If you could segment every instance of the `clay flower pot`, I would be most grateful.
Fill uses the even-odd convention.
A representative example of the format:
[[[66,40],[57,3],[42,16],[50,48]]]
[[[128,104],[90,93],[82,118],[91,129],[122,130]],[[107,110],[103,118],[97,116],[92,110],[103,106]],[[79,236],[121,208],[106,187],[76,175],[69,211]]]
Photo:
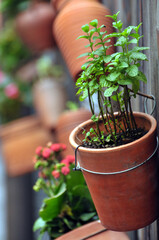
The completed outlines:
[[[51,2],[56,11],[60,11],[64,6],[65,8],[65,6],[70,0],[52,0]],[[99,2],[101,2],[101,0],[100,0],[88,0],[92,2],[94,1]],[[81,1],[79,0],[73,0],[71,1],[75,1],[77,4],[77,1]]]
[[[45,127],[49,129],[55,129],[56,125],[57,125],[58,119],[65,108],[67,98],[65,90],[61,82],[60,84],[59,79],[53,78],[44,78],[46,79],[42,79],[34,84],[32,92],[33,94],[33,103],[36,110],[41,120]]]
[[[103,149],[95,149],[83,147],[79,147],[77,154],[77,159],[86,181],[93,200],[101,223],[108,229],[118,231],[127,231],[139,229],[148,225],[158,218],[158,180],[157,176],[158,172],[157,164],[156,151],[158,146],[156,138],[156,121],[152,116],[142,113],[134,113],[138,127],[144,127],[148,132],[141,138],[133,142],[118,147]],[[90,129],[94,124],[90,119],[77,127],[73,130],[70,136],[70,142],[73,148],[76,149],[84,137],[81,128]],[[102,130],[104,126],[100,126]]]
[[[77,36],[78,37],[83,34],[81,26],[89,22],[94,19],[98,19],[100,25],[104,24],[107,28],[107,32],[110,33],[113,31],[112,26],[112,21],[110,18],[106,18],[104,15],[111,14],[109,10],[105,6],[100,3],[96,1],[86,0],[82,0],[78,1],[70,0],[62,9],[57,16],[54,22],[53,27],[53,34],[55,37],[56,42],[61,52],[73,79],[76,80],[78,76],[81,71],[81,66],[86,62],[86,57],[78,58],[77,57],[87,51],[86,50],[87,40],[83,39],[77,40]],[[107,50],[107,54],[111,54],[116,50],[112,47]],[[110,41],[114,41],[113,39]]]
[[[55,43],[52,34],[52,24],[54,20],[55,16],[55,12],[53,8],[51,7],[49,3],[34,3],[25,11],[19,14],[16,18],[16,30],[18,34],[22,40],[27,46],[29,48],[34,52],[38,53],[43,51],[54,47]]]
[[[54,141],[52,134],[43,126],[40,120],[37,116],[33,115],[34,116],[29,116],[18,119],[4,125],[0,127],[0,133],[2,152],[4,159],[6,167],[7,174],[12,177],[13,177],[25,174],[34,170],[34,165],[33,160],[35,149],[38,145],[42,145],[46,144],[46,142],[50,141]]]
[[[63,157],[67,156],[68,155],[74,155],[74,152],[72,148],[69,143],[69,136],[72,130],[81,123],[86,120],[90,119],[91,115],[90,111],[87,110],[83,108],[81,108],[77,110],[69,110],[62,113],[59,118],[57,123],[56,132],[57,141],[61,143],[63,143],[67,146],[66,150],[62,152]]]

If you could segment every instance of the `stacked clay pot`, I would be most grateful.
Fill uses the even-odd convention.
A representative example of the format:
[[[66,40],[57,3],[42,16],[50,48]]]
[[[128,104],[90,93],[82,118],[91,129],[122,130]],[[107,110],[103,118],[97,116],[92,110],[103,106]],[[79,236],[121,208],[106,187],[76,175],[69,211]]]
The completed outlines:
[[[86,57],[84,57],[77,59],[78,56],[88,51],[85,47],[89,42],[85,39],[81,39],[77,40],[77,36],[83,35],[83,30],[82,32],[81,26],[88,23],[94,19],[98,19],[99,26],[105,24],[106,28],[108,34],[113,32],[112,22],[112,18],[106,18],[105,15],[109,15],[112,13],[106,7],[97,1],[87,0],[71,0],[65,3],[63,8],[59,12],[54,22],[53,27],[53,34],[55,38],[57,44],[62,54],[68,68],[73,79],[76,80],[78,76],[81,71],[81,66],[86,62]],[[112,54],[116,48],[112,47],[107,50],[107,54]],[[56,6],[60,8],[60,4]],[[111,39],[113,44],[114,39]]]
[[[51,2],[56,11],[60,11],[70,0],[52,0]],[[99,2],[101,2],[101,0],[100,0],[88,0],[92,2],[94,1]],[[79,0],[74,0],[76,2]]]
[[[17,17],[15,23],[16,21],[16,30],[19,36],[27,47],[32,51],[37,53],[45,51],[45,50],[53,48],[55,44],[52,34],[52,26],[55,16],[55,12],[51,5],[49,3],[43,2],[35,2],[26,10],[20,13]]]

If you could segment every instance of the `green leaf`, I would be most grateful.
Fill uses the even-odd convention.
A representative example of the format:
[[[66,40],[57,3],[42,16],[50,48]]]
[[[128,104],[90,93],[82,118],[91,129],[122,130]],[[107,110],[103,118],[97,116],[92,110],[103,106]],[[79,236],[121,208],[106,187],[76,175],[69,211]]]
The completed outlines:
[[[118,80],[118,84],[123,85],[128,85],[133,83],[133,82],[132,78],[127,78],[129,77]]]
[[[138,79],[136,80],[143,81],[145,83],[147,83],[147,79],[144,73],[140,71],[139,72],[136,78]]]
[[[86,24],[81,27],[84,32],[88,33],[89,31],[89,26],[90,25]]]
[[[99,20],[95,19],[91,21],[90,24],[91,26],[96,27],[98,26],[98,21]]]
[[[127,72],[130,77],[133,77],[137,76],[139,71],[137,66],[135,65],[131,65],[128,69],[127,67]]]
[[[129,56],[133,59],[136,60],[147,60],[147,56],[144,54],[140,52],[131,52],[133,53]]]
[[[82,36],[79,36],[76,40],[83,38],[85,39],[89,39],[89,36],[84,35],[80,35]]]
[[[80,215],[80,219],[83,221],[88,221],[96,215],[96,213],[94,212],[90,212],[92,213],[82,213],[84,214]]]
[[[103,88],[103,87],[107,87],[108,83],[107,84],[107,79],[105,75],[101,75],[99,79],[100,86]]]
[[[62,183],[60,190],[58,194],[50,198],[44,199],[44,204],[40,210],[39,214],[41,218],[45,221],[48,221],[54,219],[56,217],[57,217],[61,210],[63,202],[64,195],[66,191],[66,184],[64,183]]]
[[[149,50],[151,48],[147,47],[134,47],[132,51],[136,51],[134,52],[139,51]]]
[[[138,90],[139,92],[140,83],[139,85],[139,80],[135,79],[135,81],[133,81],[132,85],[132,89],[135,94],[137,94]]]
[[[137,44],[138,43],[137,39],[133,39],[129,41],[128,40],[128,44]]]
[[[117,21],[117,17],[120,12],[119,10],[116,14],[112,15],[108,15],[104,16],[107,17],[111,18],[115,21]]]
[[[44,227],[45,227],[45,221],[41,218],[40,217],[34,222],[33,229],[34,232]]]
[[[73,189],[74,189],[78,186],[80,185],[81,187],[82,185],[85,186],[85,181],[82,173],[80,172],[75,171],[71,170],[69,175],[67,177],[66,183],[67,187],[67,191],[71,191],[72,193]]]
[[[87,61],[89,62],[85,62],[81,67],[82,70],[85,70],[91,62],[92,61]]]
[[[77,57],[77,59],[82,57],[89,56],[91,54],[89,53],[84,53],[80,55]]]
[[[106,89],[104,93],[105,98],[106,97],[108,97],[112,96],[113,92],[117,91],[118,87],[119,86],[113,86],[111,87]]]
[[[118,46],[125,46],[123,45],[127,44],[127,40],[126,37],[122,36],[123,37],[120,37],[117,41],[115,45]]]
[[[120,72],[117,72],[115,71],[111,73],[107,76],[107,80],[113,82],[120,76]]]
[[[103,56],[103,59],[105,63],[109,63],[112,59],[112,56],[110,55],[106,55],[108,56]]]
[[[128,63],[124,62],[121,62],[118,67],[120,68],[118,69],[123,69],[128,67]]]

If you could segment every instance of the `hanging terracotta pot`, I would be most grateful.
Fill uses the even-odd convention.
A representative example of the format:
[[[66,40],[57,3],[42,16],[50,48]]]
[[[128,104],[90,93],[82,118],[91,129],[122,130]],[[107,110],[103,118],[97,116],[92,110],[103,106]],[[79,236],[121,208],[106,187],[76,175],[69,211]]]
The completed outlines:
[[[25,11],[19,14],[16,18],[15,25],[16,23],[16,29],[18,34],[24,43],[34,52],[38,53],[48,49],[54,48],[55,44],[52,34],[52,24],[54,20],[55,16],[55,12],[53,8],[51,7],[49,3],[45,3],[43,2],[37,3],[35,2]]]
[[[52,0],[51,2],[56,11],[60,11],[70,0]],[[92,2],[94,2],[92,1],[101,2],[101,0],[100,0],[88,0]],[[79,0],[71,0],[74,1],[77,3],[77,1],[81,1]]]
[[[83,147],[79,147],[77,154],[77,159],[86,181],[96,208],[101,223],[108,229],[118,231],[127,231],[139,229],[148,225],[158,218],[158,179],[157,175],[158,173],[156,153],[158,145],[156,138],[156,121],[152,116],[142,113],[136,113],[134,114],[138,127],[144,127],[147,132],[143,137],[133,142],[118,147],[103,149],[95,149]],[[77,127],[73,130],[70,136],[70,142],[73,148],[76,149],[84,137],[82,133],[83,132],[82,128],[89,129],[95,124],[90,120],[88,120]],[[101,125],[101,129],[105,128]]]
[[[58,119],[65,108],[67,98],[65,89],[62,84],[62,83],[59,82],[59,79],[53,78],[44,78],[46,79],[42,79],[34,84],[33,89],[33,100],[34,106],[41,120],[45,127],[49,129],[55,129]]]
[[[111,33],[113,31],[112,26],[112,21],[110,18],[106,18],[105,15],[111,15],[110,11],[103,5],[97,1],[83,0],[78,1],[70,0],[61,10],[57,16],[54,22],[53,27],[53,35],[55,36],[56,42],[63,56],[72,77],[76,80],[81,70],[81,66],[86,62],[86,57],[78,58],[77,57],[87,51],[86,50],[87,40],[83,39],[77,40],[77,36],[78,37],[83,34],[81,26],[89,22],[94,19],[98,19],[99,25],[105,24],[108,33]],[[107,50],[107,54],[110,54],[114,52],[116,48],[112,47]],[[112,38],[111,41],[115,41]]]
[[[47,143],[45,142],[51,141],[55,141],[51,133],[45,129],[40,120],[37,116],[33,115],[33,116],[24,117],[19,119],[3,125],[0,129],[1,146],[3,157],[5,162],[7,174],[12,177],[18,176],[33,171],[34,167],[33,159],[35,152],[35,150],[38,145],[43,145]]]
[[[72,148],[69,143],[69,136],[72,130],[81,123],[86,120],[90,119],[91,115],[90,111],[87,110],[83,108],[79,108],[81,109],[73,110],[69,110],[62,113],[58,120],[56,129],[56,133],[57,141],[61,143],[64,143],[67,147],[65,151],[63,151],[62,156],[64,157],[68,155],[73,155],[74,153],[73,149]]]
[[[95,221],[90,223],[89,223],[82,226],[76,229],[71,231],[56,239],[57,240],[70,240],[81,239],[104,240],[130,240],[127,234],[123,232],[116,232],[108,230],[103,227],[99,221]]]

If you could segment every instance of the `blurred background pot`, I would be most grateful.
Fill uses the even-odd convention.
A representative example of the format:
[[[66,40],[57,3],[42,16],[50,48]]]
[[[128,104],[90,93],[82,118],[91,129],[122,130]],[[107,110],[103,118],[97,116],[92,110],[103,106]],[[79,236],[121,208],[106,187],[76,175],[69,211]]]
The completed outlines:
[[[52,140],[53,142],[53,137],[51,133],[44,128],[40,120],[37,116],[33,115],[34,116],[25,117],[11,122],[4,125],[0,127],[0,133],[2,152],[5,162],[7,174],[12,177],[24,174],[29,172],[33,170],[34,168],[33,157],[35,153],[35,148],[39,145],[43,145],[47,142]]]
[[[37,79],[33,85],[32,91],[33,99],[33,104],[37,113],[45,127],[52,130],[56,127],[58,119],[60,115],[64,110],[66,106],[67,96],[66,90],[65,87],[65,77],[61,66],[57,64],[54,64],[52,58],[49,56],[44,54],[44,55],[39,58],[36,62]]]
[[[54,20],[55,16],[55,12],[54,10],[49,3],[45,2],[38,2],[34,1],[28,9],[24,11],[17,15],[16,20],[16,29],[18,34],[21,38],[24,43],[34,52],[38,53],[43,51],[54,47],[55,43],[52,34],[52,24]]]
[[[34,84],[33,91],[33,103],[35,108],[45,127],[50,128],[48,129],[53,129],[56,127],[58,119],[61,113],[64,111],[67,97],[66,98],[66,93],[64,88],[61,83],[57,82],[56,79],[46,78],[47,79],[42,79]]]
[[[98,19],[100,25],[104,24],[106,27],[108,33],[111,33],[113,31],[112,26],[112,21],[110,18],[106,18],[105,15],[111,14],[108,8],[103,5],[97,1],[83,0],[78,1],[70,0],[61,10],[58,14],[54,22],[53,27],[53,34],[55,37],[56,42],[61,52],[73,79],[76,80],[76,79],[81,71],[81,66],[86,62],[86,57],[84,57],[77,59],[78,56],[86,52],[85,46],[88,44],[86,39],[76,40],[78,36],[83,35],[82,31],[81,26],[89,22],[94,19]],[[112,53],[116,50],[112,47],[107,50],[107,55]],[[113,41],[113,39],[110,40]]]
[[[56,11],[60,11],[70,0],[52,0],[51,2]],[[88,0],[92,2],[94,2],[92,1],[101,2],[101,0],[100,0]],[[77,2],[81,0],[73,0],[77,3]]]

